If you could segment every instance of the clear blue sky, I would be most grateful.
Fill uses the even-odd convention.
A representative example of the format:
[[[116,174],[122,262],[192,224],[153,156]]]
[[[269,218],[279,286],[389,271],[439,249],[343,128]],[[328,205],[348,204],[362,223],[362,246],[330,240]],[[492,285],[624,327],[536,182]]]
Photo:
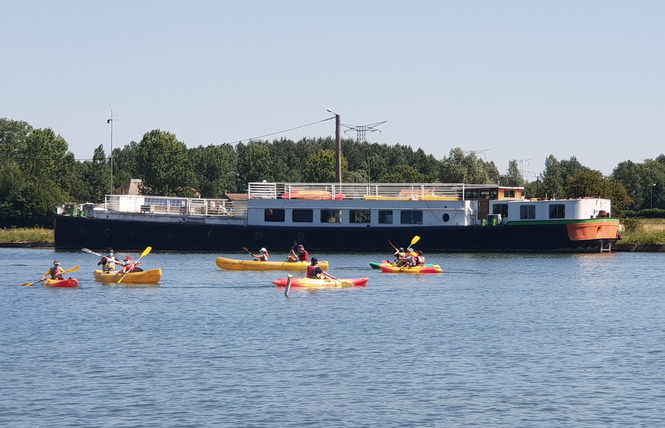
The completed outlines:
[[[665,152],[665,1],[560,0],[554,1],[277,1],[2,1],[0,89],[0,117],[25,121],[37,128],[50,128],[65,138],[78,159],[89,159],[100,143],[110,152],[110,110],[115,116],[113,145],[120,148],[155,128],[171,132],[189,147],[246,140],[330,118],[327,107],[339,112],[343,124],[355,126],[388,121],[366,137],[371,142],[407,145],[443,159],[453,147],[474,150],[505,173],[510,159],[521,160],[527,180],[533,180],[551,153],[561,161],[575,155],[581,163],[609,175],[620,161],[652,159]],[[326,137],[334,135],[334,120],[266,138]]]

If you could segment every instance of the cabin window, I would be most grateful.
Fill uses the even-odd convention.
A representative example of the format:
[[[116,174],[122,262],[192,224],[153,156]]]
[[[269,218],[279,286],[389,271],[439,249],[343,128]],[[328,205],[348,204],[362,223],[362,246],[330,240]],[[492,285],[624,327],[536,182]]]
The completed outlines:
[[[351,210],[349,211],[350,217],[350,223],[370,223],[371,217],[370,210]]]
[[[295,222],[309,222],[309,223],[313,222],[313,210],[294,209],[292,213],[292,221]]]
[[[552,219],[561,219],[565,218],[565,205],[563,204],[553,204],[549,206],[549,218]]]
[[[401,224],[422,224],[423,216],[422,211],[401,211]]]
[[[496,189],[490,189],[488,195],[489,193],[489,199],[498,199],[498,190]]]
[[[378,222],[381,224],[393,224],[393,211],[391,210],[379,210],[378,215]]]
[[[285,210],[283,209],[265,209],[264,214],[264,220],[267,222],[284,222],[285,220]]]
[[[465,198],[468,199],[477,199],[478,197],[478,191],[476,190],[466,190],[465,193]]]
[[[342,219],[342,211],[340,210],[321,210],[321,223],[340,223]]]
[[[535,205],[520,205],[520,219],[534,219],[536,218],[535,213]]]
[[[504,218],[508,216],[508,204],[494,204],[493,206],[493,210],[492,214],[500,214],[502,218]]]
[[[504,197],[507,198],[514,198],[515,196],[515,190],[504,190]]]

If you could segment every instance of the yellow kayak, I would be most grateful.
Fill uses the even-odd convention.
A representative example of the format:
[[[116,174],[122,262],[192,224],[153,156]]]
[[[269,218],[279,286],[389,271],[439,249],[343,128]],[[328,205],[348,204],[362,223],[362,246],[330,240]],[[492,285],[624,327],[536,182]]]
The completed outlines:
[[[161,279],[162,273],[161,268],[157,268],[138,272],[132,272],[123,277],[124,274],[120,271],[109,273],[105,273],[100,270],[95,270],[94,275],[96,282],[117,283],[122,278],[123,278],[121,283],[156,283]]]
[[[233,259],[221,257],[216,257],[216,265],[220,268],[230,270],[277,270],[300,271],[306,271],[309,262],[297,262],[275,261],[264,261],[242,260]],[[327,270],[329,266],[328,261],[319,261],[318,266],[323,270]]]

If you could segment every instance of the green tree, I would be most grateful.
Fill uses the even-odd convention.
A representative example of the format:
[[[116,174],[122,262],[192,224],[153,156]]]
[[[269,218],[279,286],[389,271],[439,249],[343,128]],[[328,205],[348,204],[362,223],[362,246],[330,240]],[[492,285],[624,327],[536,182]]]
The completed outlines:
[[[244,188],[248,182],[274,181],[274,176],[272,171],[273,165],[269,144],[265,142],[251,142],[246,145],[241,143],[237,145],[238,159],[238,188]]]
[[[18,161],[17,156],[25,149],[26,139],[34,129],[26,122],[9,120],[5,118],[0,118],[0,168],[10,161]]]
[[[233,147],[229,144],[225,144],[220,146],[211,145],[205,148],[201,146],[189,150],[189,156],[199,187],[202,197],[211,198],[217,198],[222,196],[226,192],[237,192],[237,155]]]
[[[381,177],[381,182],[392,183],[419,183],[424,181],[424,176],[418,171],[413,167],[408,165],[397,165],[389,170],[385,175]]]
[[[174,134],[164,131],[154,130],[145,134],[137,147],[136,155],[138,167],[143,179],[146,194],[174,196],[190,194],[190,189],[197,186],[189,161],[185,144],[177,140]]]
[[[303,177],[306,182],[321,183],[332,183],[336,181],[336,174],[337,156],[335,151],[331,150],[322,150],[317,154],[311,155],[306,161],[303,173]],[[348,167],[348,163],[344,157],[342,157],[342,175],[344,178],[344,174]]]
[[[507,174],[500,177],[500,184],[503,186],[511,186],[522,187],[525,185],[525,181],[519,168],[516,160],[510,160],[509,163]]]

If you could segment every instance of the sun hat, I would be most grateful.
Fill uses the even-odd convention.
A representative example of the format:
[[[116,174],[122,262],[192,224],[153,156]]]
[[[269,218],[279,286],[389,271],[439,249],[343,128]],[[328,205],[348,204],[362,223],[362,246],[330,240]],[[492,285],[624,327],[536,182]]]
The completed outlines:
[[[260,252],[264,253],[268,251],[267,250],[266,248],[262,248],[261,247]]]

